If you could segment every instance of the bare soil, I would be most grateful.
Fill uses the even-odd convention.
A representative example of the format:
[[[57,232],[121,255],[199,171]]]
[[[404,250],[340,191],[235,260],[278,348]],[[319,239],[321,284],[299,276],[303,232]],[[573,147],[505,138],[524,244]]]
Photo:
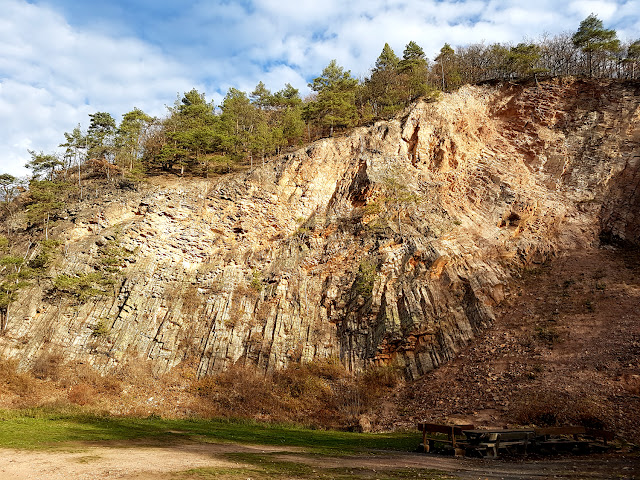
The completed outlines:
[[[214,444],[182,443],[153,445],[133,442],[100,445],[78,444],[71,448],[63,450],[31,451],[26,450],[0,449],[0,479],[7,480],[37,479],[42,480],[70,480],[131,479],[141,480],[171,478],[168,474],[196,468],[239,468],[245,465],[223,457],[230,453],[271,453],[280,452],[285,449],[271,446],[249,446],[224,443]]]
[[[435,469],[447,473],[449,478],[470,479],[558,479],[590,479],[613,478],[631,479],[640,478],[640,462],[638,458],[617,455],[510,461],[455,458],[435,455],[417,454],[379,453],[375,455],[338,457],[319,457],[297,452],[284,452],[278,448],[259,446],[243,446],[227,444],[181,444],[157,446],[124,445],[114,446],[95,446],[79,445],[72,451],[20,451],[0,448],[0,477],[4,480],[100,480],[104,479],[167,480],[182,478],[181,472],[195,468],[224,468],[227,472],[249,466],[224,457],[230,453],[254,453],[270,455],[274,461],[287,461],[324,469],[338,468],[354,470],[352,478],[362,478],[359,473],[366,470],[384,475],[385,471],[396,471],[400,469],[412,469],[417,472]]]
[[[592,427],[614,430],[619,437],[629,442],[640,442],[640,256],[638,251],[604,247],[573,252],[525,271],[511,288],[507,300],[497,309],[495,324],[450,362],[406,387],[394,400],[398,407],[396,425],[414,426],[416,422],[426,420],[496,426],[529,424],[546,425],[580,424]]]

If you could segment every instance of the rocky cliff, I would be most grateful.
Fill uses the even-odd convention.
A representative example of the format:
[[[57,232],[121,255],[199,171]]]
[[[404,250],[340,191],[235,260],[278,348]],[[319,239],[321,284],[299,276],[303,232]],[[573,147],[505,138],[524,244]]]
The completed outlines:
[[[640,238],[639,207],[640,84],[559,79],[538,84],[466,87],[433,103],[418,102],[397,119],[357,129],[342,137],[325,139],[250,170],[213,180],[157,179],[136,191],[119,191],[69,208],[58,228],[64,253],[51,275],[75,276],[107,269],[116,281],[107,291],[85,299],[53,294],[49,280],[30,286],[10,308],[7,332],[0,340],[2,356],[18,358],[24,367],[53,350],[106,371],[125,361],[149,359],[157,371],[165,371],[188,359],[196,363],[199,377],[217,372],[234,363],[249,363],[268,371],[297,360],[337,356],[352,370],[374,363],[401,365],[409,378],[416,378],[449,359],[493,320],[493,308],[502,301],[513,276],[521,266],[605,239],[637,245]]]

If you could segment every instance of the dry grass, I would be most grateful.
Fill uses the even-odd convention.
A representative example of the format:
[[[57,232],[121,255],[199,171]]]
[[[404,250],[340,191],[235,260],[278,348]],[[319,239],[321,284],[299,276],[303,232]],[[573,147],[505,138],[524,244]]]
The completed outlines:
[[[17,362],[14,360],[6,360],[0,362],[0,393],[7,395],[16,395],[23,398],[31,397],[36,391],[38,382],[32,375],[23,372],[19,372],[17,368]]]
[[[393,370],[374,368],[358,376],[350,375],[339,362],[331,360],[322,360],[310,363],[292,363],[287,368],[267,375],[256,372],[255,368],[236,365],[225,372],[214,377],[207,377],[192,383],[192,392],[200,398],[198,403],[201,414],[211,416],[238,417],[283,422],[292,422],[309,426],[323,428],[361,429],[361,417],[369,413],[383,396],[389,393],[398,381],[398,377]]]
[[[31,372],[36,378],[44,380],[49,379],[55,381],[59,380],[61,373],[61,368],[63,361],[63,357],[59,354],[45,351],[38,357],[31,368]]]
[[[376,429],[375,412],[384,396],[390,394],[398,382],[399,377],[394,370],[377,366],[355,376],[347,371],[337,359],[325,359],[309,363],[293,362],[287,368],[266,374],[257,370],[254,365],[236,365],[217,375],[196,379],[197,361],[186,361],[166,373],[153,372],[150,363],[142,361],[126,363],[106,375],[89,364],[77,362],[64,362],[64,358],[44,352],[36,361],[31,371],[19,372],[15,362],[0,362],[0,404],[10,408],[36,407],[50,405],[77,405],[89,410],[122,415],[177,417],[197,416],[207,418],[220,417],[249,419],[273,422],[286,422],[318,428],[334,428],[348,430]]]
[[[71,403],[82,406],[94,404],[96,401],[96,390],[90,385],[86,383],[80,383],[73,386],[69,389],[68,398]]]
[[[525,425],[553,426],[574,425],[579,425],[591,428],[607,428],[606,422],[603,418],[601,408],[597,406],[586,398],[559,391],[537,391],[531,389],[520,392],[516,397],[510,410],[513,421],[518,424]]]

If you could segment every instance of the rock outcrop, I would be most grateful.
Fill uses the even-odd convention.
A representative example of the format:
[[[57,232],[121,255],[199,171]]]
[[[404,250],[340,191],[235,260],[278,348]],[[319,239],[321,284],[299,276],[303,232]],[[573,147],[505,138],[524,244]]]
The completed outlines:
[[[252,363],[264,371],[279,368],[291,361],[337,356],[353,370],[373,362],[399,365],[413,379],[447,361],[479,331],[492,323],[492,308],[502,301],[514,270],[528,263],[541,262],[550,255],[596,242],[601,234],[637,245],[639,238],[639,84],[564,79],[528,86],[468,86],[433,103],[418,102],[398,119],[356,129],[344,137],[325,139],[250,170],[211,181],[201,179],[154,182],[137,192],[124,192],[69,211],[61,227],[65,256],[55,267],[54,275],[87,273],[108,264],[117,269],[114,290],[81,303],[67,296],[51,296],[48,282],[30,287],[11,307],[6,335],[0,339],[1,352],[27,366],[45,352],[54,350],[107,371],[122,362],[149,358],[156,370],[165,371],[186,360],[196,360],[199,376],[213,374],[236,362]]]

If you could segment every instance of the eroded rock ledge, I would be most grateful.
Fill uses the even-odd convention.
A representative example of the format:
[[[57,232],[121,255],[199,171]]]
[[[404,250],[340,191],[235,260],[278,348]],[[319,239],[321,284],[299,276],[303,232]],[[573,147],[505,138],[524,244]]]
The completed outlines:
[[[7,333],[0,341],[2,352],[28,366],[41,355],[54,351],[107,371],[122,362],[148,358],[162,372],[186,360],[197,362],[199,376],[215,373],[236,362],[249,362],[264,370],[279,368],[293,360],[336,356],[354,370],[373,362],[398,364],[413,379],[447,361],[480,330],[491,324],[493,307],[504,299],[514,269],[554,254],[596,242],[600,234],[637,245],[639,237],[638,218],[639,85],[566,79],[529,86],[465,87],[435,103],[417,103],[399,119],[357,129],[346,136],[323,140],[244,173],[212,181],[183,179],[151,185],[138,192],[113,194],[85,208],[70,210],[63,235],[66,255],[54,274],[88,272],[100,261],[101,248],[111,241],[124,251],[113,296],[105,295],[76,306],[70,298],[46,299],[46,282],[32,287],[12,306]]]

